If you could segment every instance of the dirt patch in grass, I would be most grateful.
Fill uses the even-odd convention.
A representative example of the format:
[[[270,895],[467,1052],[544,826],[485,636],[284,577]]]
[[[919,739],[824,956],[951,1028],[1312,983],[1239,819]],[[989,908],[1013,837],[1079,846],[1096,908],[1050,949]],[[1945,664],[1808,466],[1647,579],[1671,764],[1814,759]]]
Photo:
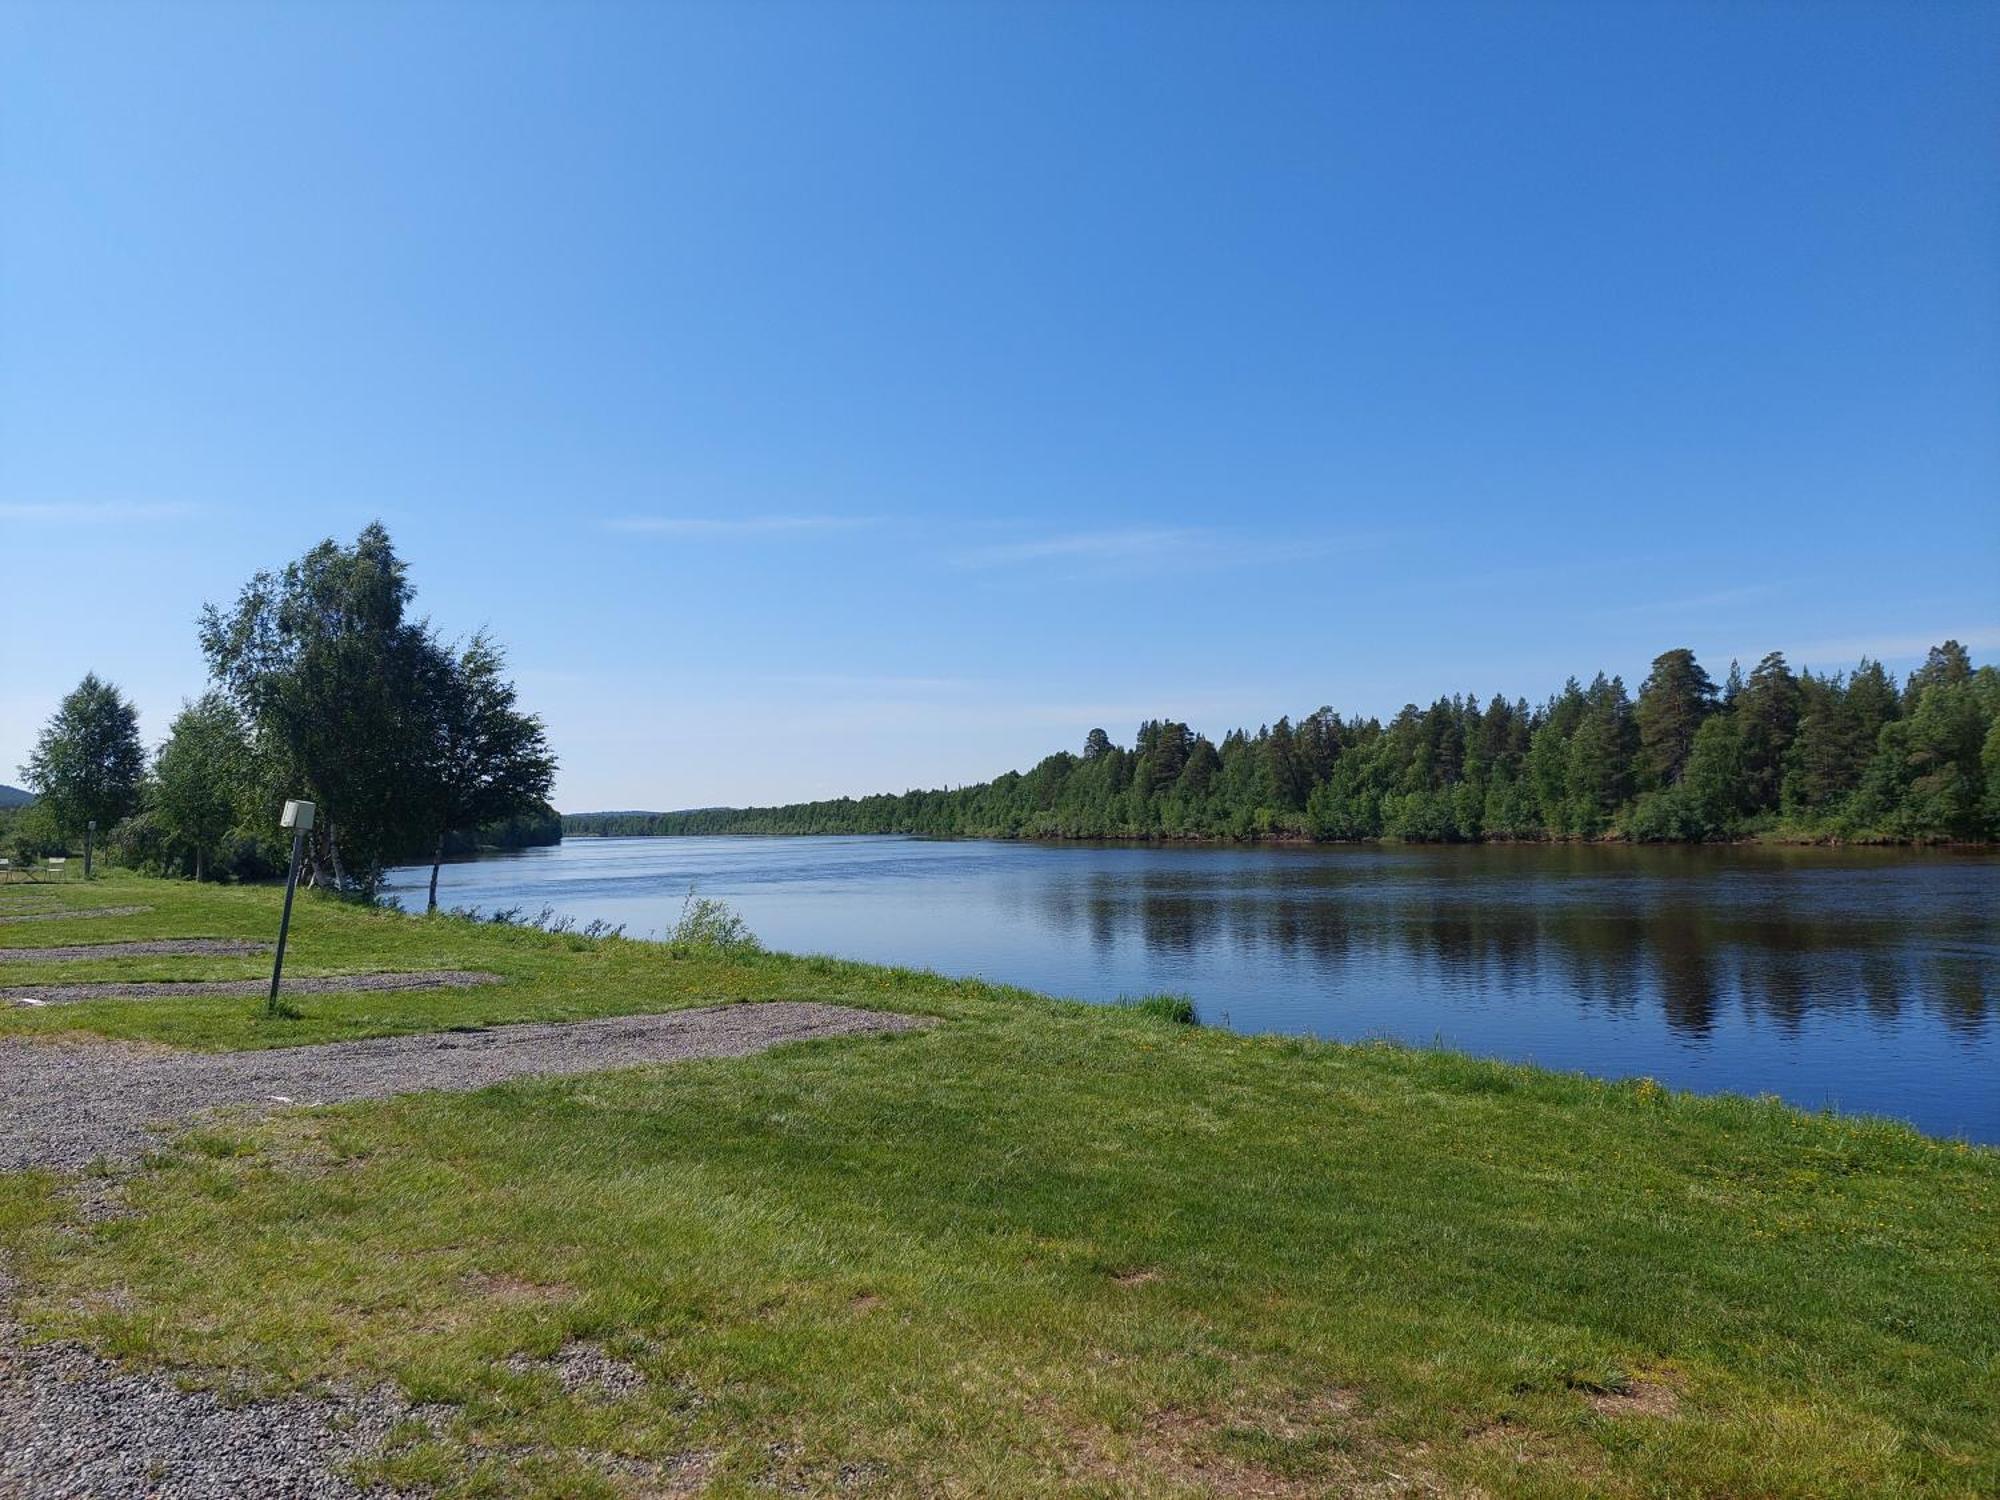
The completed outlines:
[[[461,1279],[468,1292],[477,1297],[514,1305],[533,1304],[549,1304],[563,1301],[574,1295],[574,1288],[561,1283],[543,1283],[504,1274],[472,1273]]]
[[[42,947],[0,947],[0,962],[69,961],[148,956],[250,956],[272,952],[272,944],[234,939],[182,939],[108,942]]]
[[[0,1002],[34,1005],[78,1003],[93,1000],[228,997],[256,997],[268,994],[268,978],[233,981],[95,981],[0,987]],[[282,981],[281,996],[409,991],[479,986],[506,982],[497,974],[461,970],[434,970],[291,978]]]
[[[1066,1436],[1065,1482],[1107,1492],[1136,1487],[1148,1478],[1177,1489],[1247,1500],[1317,1500],[1328,1495],[1383,1497],[1435,1494],[1439,1486],[1412,1454],[1408,1461],[1388,1466],[1367,1461],[1371,1446],[1367,1422],[1351,1392],[1334,1389],[1276,1404],[1250,1403],[1216,1412],[1167,1407],[1146,1414],[1133,1429],[1111,1433],[1073,1425]]]
[[[1665,1419],[1675,1417],[1680,1411],[1680,1396],[1669,1386],[1661,1382],[1639,1379],[1619,1389],[1586,1392],[1586,1400],[1592,1411],[1603,1417]]]

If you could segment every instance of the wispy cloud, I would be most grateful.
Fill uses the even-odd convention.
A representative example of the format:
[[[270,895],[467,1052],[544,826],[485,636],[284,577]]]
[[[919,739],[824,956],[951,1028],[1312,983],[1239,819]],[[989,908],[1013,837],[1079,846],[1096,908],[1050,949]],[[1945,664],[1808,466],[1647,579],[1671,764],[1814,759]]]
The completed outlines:
[[[1216,534],[1207,528],[1175,527],[1141,527],[1055,534],[1032,539],[981,546],[960,553],[957,560],[970,567],[996,567],[1050,561],[1063,561],[1092,564],[1125,565],[1180,561],[1199,555],[1216,544]]]
[[[1760,582],[1680,597],[1618,606],[1604,612],[1611,616],[1641,616],[1697,613],[1721,609],[1771,598],[1783,592],[1786,585],[1776,582]]]
[[[1815,641],[1786,648],[1794,663],[1817,665],[1849,665],[1864,657],[1887,661],[1918,658],[1946,640],[1956,640],[1970,651],[2000,650],[2000,625],[1975,625],[1956,630],[1940,630],[1926,634],[1908,634],[1863,636]]]
[[[187,519],[199,513],[199,507],[183,502],[74,502],[0,502],[0,522],[11,522],[65,525],[90,525]]]
[[[1304,559],[1376,550],[1410,534],[1381,531],[1360,532],[1306,531],[1271,534],[1226,527],[1169,525],[1058,532],[968,547],[953,553],[950,560],[967,569],[1036,569],[1054,576],[1141,574],[1268,566]]]
[[[818,689],[841,694],[881,693],[900,696],[962,693],[982,687],[982,683],[966,678],[878,674],[805,673],[801,674],[775,674],[763,679],[776,684]]]
[[[878,524],[880,518],[818,515],[781,515],[732,518],[704,517],[633,516],[609,519],[602,523],[606,530],[628,534],[648,534],[698,538],[744,538],[859,529]]]

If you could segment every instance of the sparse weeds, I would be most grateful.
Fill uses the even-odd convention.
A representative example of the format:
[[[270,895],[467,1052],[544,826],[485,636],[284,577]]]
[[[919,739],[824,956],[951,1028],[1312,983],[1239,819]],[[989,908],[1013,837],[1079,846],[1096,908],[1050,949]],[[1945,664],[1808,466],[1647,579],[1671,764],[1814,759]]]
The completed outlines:
[[[526,914],[526,907],[518,905],[498,908],[483,912],[476,908],[454,907],[447,915],[458,920],[489,925],[510,926],[560,936],[573,936],[592,941],[624,937],[625,924],[614,924],[599,918],[579,925],[574,915],[558,914],[554,906],[545,904],[531,916]]]

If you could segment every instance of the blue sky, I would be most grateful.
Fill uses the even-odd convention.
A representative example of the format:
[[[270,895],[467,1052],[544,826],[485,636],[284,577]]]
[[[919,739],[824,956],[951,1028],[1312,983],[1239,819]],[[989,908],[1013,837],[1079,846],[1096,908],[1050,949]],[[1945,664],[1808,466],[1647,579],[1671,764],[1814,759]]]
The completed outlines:
[[[1544,696],[1569,672],[1641,674],[1657,650],[1690,644],[1716,671],[1775,647],[1818,666],[1876,653],[1898,667],[1952,633],[1990,660],[2000,639],[2000,6],[1888,5],[187,5],[0,7],[0,781],[64,689],[92,668],[134,695],[150,739],[202,681],[193,616],[253,572],[382,517],[413,566],[422,605],[449,633],[491,627],[564,758],[559,805],[676,807],[966,782],[1163,713],[1218,731],[1320,706],[1380,713],[1455,690]]]

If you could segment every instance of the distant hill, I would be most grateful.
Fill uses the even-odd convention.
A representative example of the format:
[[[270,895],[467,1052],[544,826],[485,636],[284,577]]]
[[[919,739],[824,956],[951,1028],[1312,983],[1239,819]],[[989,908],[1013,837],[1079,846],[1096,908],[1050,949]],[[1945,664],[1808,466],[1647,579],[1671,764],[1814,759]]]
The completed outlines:
[[[562,814],[562,831],[570,836],[640,835],[658,832],[658,820],[687,817],[703,814],[731,814],[740,810],[720,807],[705,807],[662,811],[644,810],[612,810]]]
[[[12,786],[0,784],[0,809],[17,807],[27,805],[35,800],[34,794]]]

